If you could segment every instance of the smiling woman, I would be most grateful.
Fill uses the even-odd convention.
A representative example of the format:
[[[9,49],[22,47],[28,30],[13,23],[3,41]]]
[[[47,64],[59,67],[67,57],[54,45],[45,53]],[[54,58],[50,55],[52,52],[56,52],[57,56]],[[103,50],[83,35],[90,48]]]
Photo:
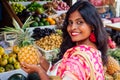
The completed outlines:
[[[107,54],[106,56],[108,45],[107,47],[107,42],[108,36],[106,31],[104,27],[101,19],[96,9],[89,1],[85,0],[80,0],[70,7],[71,8],[67,11],[65,19],[63,25],[62,29],[63,33],[62,38],[63,36],[63,41],[60,47],[60,53],[58,54],[58,58],[51,63],[50,65],[46,64],[45,60],[42,59],[44,58],[40,58],[40,62],[39,66],[35,65],[25,64],[27,63],[21,63],[22,69],[28,73],[37,72],[41,80],[50,80],[49,77],[50,76],[58,76],[63,80],[104,80],[104,71],[103,66],[106,65],[107,59]]]

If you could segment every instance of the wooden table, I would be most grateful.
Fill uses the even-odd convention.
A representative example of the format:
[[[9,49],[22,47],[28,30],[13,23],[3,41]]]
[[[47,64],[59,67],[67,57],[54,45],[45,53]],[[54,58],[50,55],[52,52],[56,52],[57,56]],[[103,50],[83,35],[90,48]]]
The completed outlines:
[[[105,26],[114,30],[119,31],[120,31],[120,22],[116,22],[118,23],[113,23],[105,24]]]

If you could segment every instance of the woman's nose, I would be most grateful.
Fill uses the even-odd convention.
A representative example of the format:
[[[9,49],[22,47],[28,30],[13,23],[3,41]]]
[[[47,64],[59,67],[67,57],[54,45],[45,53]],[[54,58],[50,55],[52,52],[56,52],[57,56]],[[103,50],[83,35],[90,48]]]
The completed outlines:
[[[77,26],[74,22],[71,26],[72,29],[76,29],[77,27]]]

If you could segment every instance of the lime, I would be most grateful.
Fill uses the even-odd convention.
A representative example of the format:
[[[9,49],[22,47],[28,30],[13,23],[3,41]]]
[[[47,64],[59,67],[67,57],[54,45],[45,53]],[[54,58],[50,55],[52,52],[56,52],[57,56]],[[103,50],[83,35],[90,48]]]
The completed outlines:
[[[33,23],[29,25],[32,27],[38,26],[38,22],[33,22]]]
[[[47,21],[43,23],[46,25],[50,25],[51,24]]]
[[[41,22],[46,22],[46,20],[47,19],[43,18],[42,17]]]
[[[44,26],[44,23],[43,22],[39,22],[38,25],[39,26]]]
[[[38,17],[33,18],[37,21],[40,21],[40,18]]]

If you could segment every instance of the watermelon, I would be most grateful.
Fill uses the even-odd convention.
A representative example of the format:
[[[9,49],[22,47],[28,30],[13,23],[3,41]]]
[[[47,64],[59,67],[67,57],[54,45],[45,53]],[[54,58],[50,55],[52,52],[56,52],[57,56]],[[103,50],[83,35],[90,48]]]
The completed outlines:
[[[10,80],[27,80],[27,79],[23,74],[19,73],[16,73],[12,75],[7,79]]]

